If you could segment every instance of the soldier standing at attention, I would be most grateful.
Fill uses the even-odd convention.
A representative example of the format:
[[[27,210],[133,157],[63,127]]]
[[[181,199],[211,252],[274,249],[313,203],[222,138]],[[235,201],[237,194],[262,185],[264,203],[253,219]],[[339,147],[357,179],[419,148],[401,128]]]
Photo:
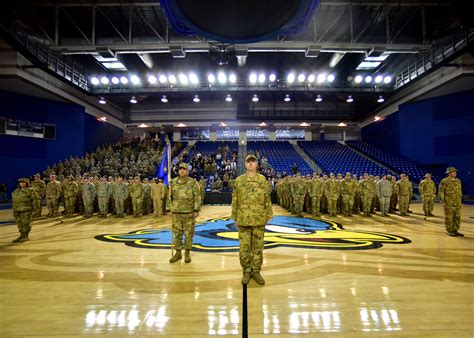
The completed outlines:
[[[82,197],[84,205],[84,218],[90,218],[92,215],[94,211],[94,201],[96,194],[96,189],[90,178],[87,176],[84,177],[84,182],[82,186]]]
[[[48,217],[53,217],[57,215],[58,214],[59,200],[61,193],[61,187],[60,182],[56,180],[56,175],[52,174],[51,176],[50,174],[50,180],[47,185],[46,188],[46,195],[48,211]]]
[[[423,201],[423,208],[425,216],[434,216],[433,212],[435,195],[436,195],[436,186],[431,177],[430,173],[425,174],[425,179],[420,182],[419,188],[419,192],[422,197]]]
[[[124,206],[125,200],[129,194],[128,189],[128,185],[124,182],[122,177],[120,176],[119,176],[116,183],[114,184],[112,193],[115,203],[116,217],[119,218],[123,218],[124,216]]]
[[[368,173],[364,173],[363,178],[364,176],[363,180],[359,183],[359,188],[361,196],[363,212],[365,217],[372,217],[371,212],[372,201],[374,193],[374,188],[372,183],[369,177]]]
[[[445,219],[445,225],[449,236],[458,236],[463,237],[464,235],[458,231],[460,227],[462,196],[462,185],[461,180],[457,178],[457,169],[453,167],[449,167],[445,173],[449,175],[441,181],[438,190],[439,198],[444,207]]]
[[[143,207],[143,214],[146,215],[150,214],[152,210],[152,206],[151,189],[151,185],[148,178],[144,178],[143,181],[144,192]]]
[[[134,218],[141,217],[142,217],[143,211],[143,202],[145,190],[143,185],[141,184],[139,176],[135,176],[133,184],[129,185],[129,190],[130,196],[132,200]]]
[[[238,229],[240,244],[240,254],[239,252],[240,263],[243,270],[243,276],[241,282],[245,285],[249,283],[251,277],[260,285],[264,285],[265,281],[260,273],[263,259],[264,236],[265,226],[273,215],[271,201],[265,177],[257,172],[257,158],[252,154],[248,154],[245,160],[246,173],[240,176],[236,179],[232,196],[232,212],[231,219],[235,220],[235,224]]]
[[[396,190],[397,178],[396,176],[392,176],[391,178],[392,194],[390,200],[390,205],[389,212],[391,213],[395,213],[398,200]]]
[[[97,185],[97,191],[98,201],[99,213],[98,217],[101,218],[105,218],[107,217],[109,202],[110,197],[112,192],[111,190],[111,186],[108,182],[106,177],[102,176],[98,184]]]
[[[179,176],[173,179],[170,184],[170,190],[168,203],[172,216],[173,246],[176,251],[169,262],[173,263],[182,259],[181,250],[185,248],[185,263],[191,263],[190,252],[192,248],[195,222],[195,218],[198,217],[201,206],[201,198],[199,186],[195,179],[188,177],[189,170],[187,163],[180,163],[178,169]],[[184,245],[182,241],[183,233],[185,238]]]
[[[28,235],[31,229],[31,224],[32,213],[33,207],[37,201],[38,197],[36,191],[28,187],[29,181],[27,178],[20,178],[19,181],[19,187],[13,191],[12,196],[12,204],[13,214],[17,224],[20,233],[19,237],[12,241],[14,243],[20,242],[24,242],[29,240]]]
[[[42,209],[42,199],[44,198],[46,190],[46,184],[41,178],[40,174],[35,174],[34,176],[34,180],[31,184],[32,189],[36,191],[38,198],[35,203],[33,207],[33,211],[32,216],[33,218],[42,216],[41,215]]]
[[[311,209],[313,215],[318,217],[321,216],[320,208],[321,202],[321,198],[323,194],[324,186],[323,182],[320,177],[316,172],[313,176],[313,178],[310,182],[310,194],[312,206]]]
[[[357,189],[357,183],[351,179],[351,172],[347,172],[344,180],[340,184],[340,190],[342,197],[342,202],[344,214],[346,216],[353,217],[353,212],[354,196]]]
[[[380,208],[382,215],[382,216],[389,217],[388,213],[390,204],[390,200],[392,193],[392,186],[391,182],[387,180],[387,175],[383,173],[382,178],[382,179],[377,182],[376,189],[376,195],[378,196],[380,203]]]
[[[74,177],[70,175],[65,179],[65,183],[62,186],[64,200],[64,204],[65,212],[66,217],[72,217],[74,213],[77,195],[79,188],[76,182],[74,182]]]
[[[306,190],[305,181],[301,176],[299,172],[297,172],[296,177],[293,184],[293,190],[292,192],[294,200],[294,210],[297,215],[297,216],[302,217],[303,209],[304,205],[304,201]]]
[[[398,199],[400,215],[403,216],[407,216],[407,215],[409,204],[410,199],[412,195],[412,187],[410,183],[406,174],[401,174],[401,179],[397,182],[396,187]]]
[[[161,180],[155,179],[153,184],[151,186],[151,197],[153,201],[153,217],[156,218],[162,217],[161,216],[163,212],[163,199],[165,196],[166,190],[166,186]]]
[[[329,179],[325,182],[324,189],[324,193],[327,198],[327,204],[328,212],[330,216],[336,216],[337,201],[339,197],[340,193],[339,192],[339,185],[337,181],[336,181],[333,173],[331,173]]]

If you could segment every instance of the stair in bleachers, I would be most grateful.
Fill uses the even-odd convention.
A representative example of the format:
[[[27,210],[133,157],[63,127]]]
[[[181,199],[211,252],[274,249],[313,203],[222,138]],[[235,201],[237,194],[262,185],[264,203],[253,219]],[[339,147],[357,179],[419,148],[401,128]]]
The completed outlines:
[[[258,151],[259,155],[267,158],[268,162],[275,172],[276,173],[283,174],[285,171],[287,175],[293,175],[292,167],[295,162],[301,175],[312,175],[313,171],[303,158],[299,155],[290,143],[286,141],[269,141],[265,142],[253,141],[249,141],[247,144],[248,151],[256,153]]]
[[[347,172],[360,176],[366,172],[375,176],[385,173],[387,170],[376,163],[362,156],[350,148],[335,141],[302,141],[298,143],[323,171],[328,174],[332,173],[336,174],[340,173],[344,175]]]
[[[297,153],[301,156],[314,172],[320,174],[323,172],[321,169],[296,142],[294,143],[290,142]]]

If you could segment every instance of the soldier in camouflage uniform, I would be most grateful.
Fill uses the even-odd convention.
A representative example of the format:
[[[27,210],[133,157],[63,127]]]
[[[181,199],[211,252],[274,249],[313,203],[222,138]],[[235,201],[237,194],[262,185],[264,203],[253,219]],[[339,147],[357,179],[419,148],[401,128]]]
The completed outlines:
[[[422,197],[423,201],[423,208],[425,216],[434,216],[433,212],[435,195],[436,195],[436,186],[431,177],[430,173],[425,174],[425,179],[420,182],[419,188],[419,192]]]
[[[59,200],[61,193],[61,186],[60,182],[56,180],[56,175],[50,175],[50,183],[49,181],[46,187],[46,196],[48,211],[48,217],[53,217],[57,215],[58,214]]]
[[[337,199],[336,206],[337,213],[341,214],[343,210],[343,200],[341,191],[340,187],[343,180],[342,174],[340,173],[337,174],[337,179],[336,181],[339,192],[339,195]]]
[[[72,217],[74,213],[77,195],[79,188],[76,182],[74,182],[74,177],[70,175],[68,176],[67,176],[62,187],[62,191],[64,199],[64,203],[65,213],[66,217]]]
[[[351,179],[351,173],[347,172],[345,178],[340,184],[340,191],[342,196],[343,210],[345,216],[353,217],[353,210],[354,196],[357,189],[357,183]]]
[[[101,218],[106,218],[108,213],[109,200],[111,195],[112,195],[112,188],[110,184],[108,183],[107,178],[103,175],[97,185],[97,193],[98,203],[99,213],[98,217]]]
[[[260,285],[266,284],[260,273],[263,257],[264,238],[265,226],[273,215],[270,195],[267,186],[265,177],[257,172],[258,167],[257,158],[252,154],[248,154],[245,160],[246,173],[238,177],[236,180],[232,197],[232,212],[231,219],[235,220],[235,224],[238,228],[240,244],[240,254],[239,252],[240,263],[243,270],[242,284],[248,284],[251,277]]]
[[[357,177],[357,175],[353,175],[353,178],[352,178],[355,183],[356,191],[355,189],[354,199],[353,212],[358,215],[361,209],[361,200],[359,188],[359,181]]]
[[[151,197],[153,201],[154,218],[160,218],[163,212],[163,199],[165,196],[167,187],[166,186],[161,180],[155,179],[153,184],[151,186]]]
[[[33,207],[39,198],[39,197],[35,190],[28,187],[29,183],[29,179],[23,178],[19,180],[19,188],[15,189],[12,194],[12,207],[13,213],[20,235],[19,237],[12,241],[13,243],[20,242],[24,242],[29,240],[28,235],[31,230],[31,225],[32,213]]]
[[[32,215],[33,218],[42,216],[41,215],[42,209],[42,201],[45,195],[46,189],[46,184],[41,178],[40,174],[35,174],[34,176],[34,180],[31,184],[31,188],[36,192],[39,198],[35,201],[36,204],[34,205]]]
[[[362,204],[364,216],[367,217],[372,217],[371,214],[371,208],[372,204],[373,196],[375,193],[375,188],[372,183],[368,174],[369,173],[364,173],[364,178],[359,184],[359,188],[362,200]]]
[[[376,192],[376,185],[380,178],[379,176],[370,176],[370,180],[372,184],[374,192],[374,193],[371,206],[371,213],[374,214],[376,210],[380,210],[380,205],[379,200],[375,192]]]
[[[399,207],[400,215],[403,216],[407,216],[409,201],[412,195],[412,187],[408,179],[407,175],[403,174],[401,174],[401,179],[397,182],[396,187]]]
[[[143,213],[143,202],[145,190],[143,185],[141,184],[139,176],[135,176],[133,184],[129,186],[129,190],[130,196],[132,200],[133,210],[134,216],[132,216],[136,218],[138,217],[142,217]]]
[[[146,215],[150,214],[152,210],[152,206],[151,189],[151,185],[148,178],[144,178],[143,181],[144,192],[143,205],[143,214]]]
[[[391,182],[387,180],[387,176],[385,173],[383,176],[382,174],[382,179],[377,182],[376,189],[376,195],[378,196],[380,203],[380,207],[382,215],[386,217],[390,215],[388,215],[390,200],[392,193],[392,186]]]
[[[453,167],[449,167],[445,173],[449,175],[441,181],[438,190],[439,198],[444,207],[445,219],[445,225],[449,236],[458,236],[463,237],[464,235],[458,231],[460,227],[461,217],[462,195],[462,184],[460,179],[456,177],[457,175],[457,169]]]
[[[328,200],[327,196],[325,192],[325,187],[326,183],[329,178],[326,174],[324,174],[322,179],[323,189],[323,194],[321,198],[321,202],[320,211],[323,213],[327,213],[328,211]]]
[[[395,213],[398,200],[396,189],[397,177],[392,175],[391,180],[392,194],[390,200],[390,202],[389,213]]]
[[[311,180],[309,185],[310,189],[311,205],[312,203],[311,210],[313,215],[318,217],[321,216],[320,208],[321,202],[321,198],[323,194],[324,190],[324,184],[319,175],[315,173],[312,180]]]
[[[116,217],[121,218],[125,217],[124,216],[124,205],[125,199],[129,196],[128,187],[127,183],[123,181],[123,177],[119,176],[116,183],[114,184],[113,188],[112,193],[115,203]]]
[[[192,250],[195,221],[196,217],[198,217],[201,206],[201,197],[199,187],[196,180],[188,176],[189,170],[187,163],[180,163],[178,170],[179,176],[173,179],[170,184],[170,192],[168,201],[168,205],[172,215],[173,246],[176,252],[170,260],[170,264],[182,260],[181,250],[185,248],[185,263],[191,263],[190,251]],[[183,246],[183,234],[185,239]]]
[[[294,203],[294,212],[295,212],[297,216],[302,217],[304,202],[304,200],[306,192],[305,182],[298,172],[295,179],[294,179],[291,192],[293,197]]]
[[[94,200],[96,196],[96,189],[90,178],[88,176],[84,177],[84,182],[82,186],[82,197],[84,205],[84,218],[90,218],[92,215],[94,211]]]
[[[333,173],[331,173],[329,179],[325,182],[324,189],[324,193],[327,199],[328,207],[328,212],[330,216],[336,216],[337,201],[339,197],[340,194],[339,189],[339,184],[336,180]]]

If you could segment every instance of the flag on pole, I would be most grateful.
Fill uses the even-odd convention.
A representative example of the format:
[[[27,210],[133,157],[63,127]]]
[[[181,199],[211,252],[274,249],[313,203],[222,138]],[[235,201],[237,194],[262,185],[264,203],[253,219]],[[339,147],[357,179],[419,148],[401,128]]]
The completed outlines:
[[[170,143],[167,143],[165,151],[159,168],[156,173],[157,177],[157,178],[162,179],[164,184],[168,186],[171,179],[171,171],[170,173],[171,165],[171,152]]]

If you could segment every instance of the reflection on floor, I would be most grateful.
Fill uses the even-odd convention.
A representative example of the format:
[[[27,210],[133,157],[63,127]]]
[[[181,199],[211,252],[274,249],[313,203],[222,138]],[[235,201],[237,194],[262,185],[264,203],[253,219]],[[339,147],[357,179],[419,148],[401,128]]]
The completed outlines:
[[[231,208],[227,206],[205,206],[198,219],[192,263],[167,263],[171,253],[169,246],[170,217],[165,216],[157,220],[148,216],[138,219],[127,217],[123,219],[75,218],[40,219],[34,222],[30,241],[22,244],[11,244],[17,233],[10,210],[0,210],[0,337],[25,335],[50,336],[109,334],[113,336],[128,335],[164,335],[171,337],[222,335],[242,335],[242,289],[235,228],[228,218]],[[248,332],[251,337],[267,335],[289,336],[327,332],[341,337],[394,335],[456,337],[474,337],[474,279],[473,226],[474,206],[463,206],[462,228],[465,238],[446,236],[441,207],[436,204],[435,217],[423,218],[420,204],[415,204],[410,217],[323,217],[316,220],[291,217],[275,217],[267,228],[263,268],[262,273],[268,283],[263,288],[252,281],[248,287]],[[289,216],[285,210],[274,205],[275,216]]]

